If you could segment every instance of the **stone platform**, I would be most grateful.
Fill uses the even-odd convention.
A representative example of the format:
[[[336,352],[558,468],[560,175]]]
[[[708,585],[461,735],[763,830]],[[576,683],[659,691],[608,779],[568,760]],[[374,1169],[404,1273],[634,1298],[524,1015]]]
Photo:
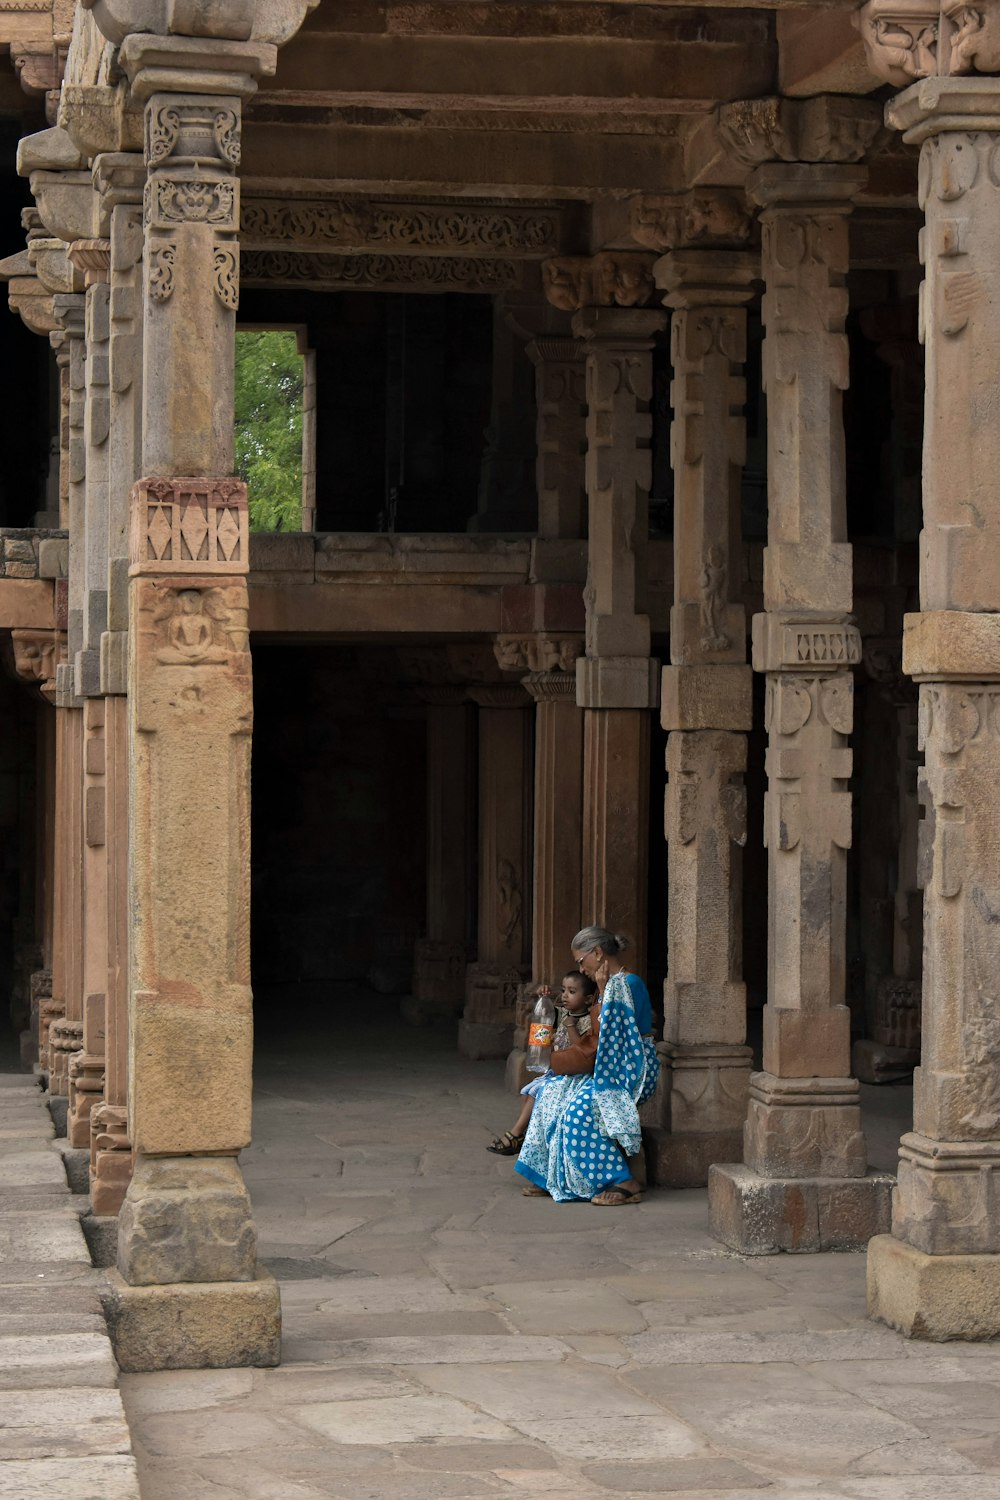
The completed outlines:
[[[302,1015],[302,1033],[262,1045],[256,1073],[255,1146],[243,1156],[265,1264],[281,1282],[284,1325],[283,1363],[278,1369],[159,1373],[121,1378],[145,1500],[485,1500],[550,1493],[588,1500],[759,1500],[1000,1500],[1000,1346],[913,1342],[865,1317],[865,1256],[860,1253],[739,1257],[708,1237],[706,1191],[653,1191],[640,1206],[611,1210],[522,1198],[510,1164],[483,1149],[516,1109],[497,1064],[465,1062],[454,1053],[454,1028],[417,1032],[380,1011],[378,1026],[345,1034],[335,1017],[365,1010],[345,995]],[[880,1112],[865,1119],[875,1166],[890,1168],[909,1094],[895,1087],[863,1092]]]

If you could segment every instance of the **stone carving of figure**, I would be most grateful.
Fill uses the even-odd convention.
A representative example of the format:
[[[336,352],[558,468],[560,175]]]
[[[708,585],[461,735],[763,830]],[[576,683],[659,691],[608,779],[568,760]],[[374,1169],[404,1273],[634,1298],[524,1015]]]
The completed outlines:
[[[513,863],[508,859],[501,859],[498,864],[497,880],[498,932],[503,946],[510,946],[520,927],[522,910],[522,897],[517,872]]]
[[[213,609],[213,602],[200,590],[188,589],[172,594],[155,618],[157,625],[166,620],[165,644],[157,651],[157,661],[170,665],[196,665],[224,662],[228,653],[216,646],[213,619],[218,617],[218,611]]]
[[[712,544],[706,552],[701,577],[701,599],[700,608],[702,628],[701,647],[707,651],[716,651],[725,649],[731,644],[722,627],[722,613],[726,603],[727,571],[723,549],[719,544]]]

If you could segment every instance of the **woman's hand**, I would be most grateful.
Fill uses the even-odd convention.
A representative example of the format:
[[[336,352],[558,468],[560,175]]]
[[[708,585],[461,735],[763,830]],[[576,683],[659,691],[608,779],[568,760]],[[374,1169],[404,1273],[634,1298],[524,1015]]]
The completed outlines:
[[[597,968],[594,975],[595,982],[599,993],[602,998],[609,978],[610,977],[608,961],[606,957]]]

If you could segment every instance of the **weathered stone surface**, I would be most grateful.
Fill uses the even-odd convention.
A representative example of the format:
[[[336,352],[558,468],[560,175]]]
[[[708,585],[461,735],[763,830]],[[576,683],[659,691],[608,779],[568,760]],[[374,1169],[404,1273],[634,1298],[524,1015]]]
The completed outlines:
[[[929,1255],[893,1235],[880,1234],[868,1248],[868,1313],[913,1338],[937,1341],[994,1339],[1000,1335],[1000,1255]]]
[[[117,1271],[108,1272],[108,1289],[103,1299],[115,1356],[122,1371],[267,1366],[277,1364],[280,1356],[280,1304],[277,1284],[269,1274],[259,1270],[253,1282],[182,1283],[171,1285],[129,1286]]]
[[[69,1457],[73,1456],[131,1454],[131,1445],[118,1390],[75,1388],[65,1388],[57,1391],[40,1390],[0,1392],[0,1460]]]
[[[65,1387],[114,1388],[118,1377],[106,1336],[102,1333],[74,1333],[65,1335],[11,1336],[3,1339],[0,1349],[0,1389],[7,1390]]]
[[[757,1255],[788,1251],[796,1253],[863,1248],[875,1234],[884,1233],[889,1223],[892,1178],[887,1174],[870,1173],[862,1177],[804,1177],[787,1179],[760,1175],[747,1166],[713,1166],[709,1172],[711,1233],[723,1243],[744,1254]]]
[[[71,1490],[76,1500],[141,1500],[135,1458],[123,1456],[111,1457],[82,1457],[0,1462],[0,1489],[19,1500],[49,1500],[50,1496]]]
[[[236,1161],[230,1158],[151,1158],[139,1158],[119,1219],[118,1268],[132,1286],[184,1282],[221,1282],[250,1281],[254,1278],[256,1238],[248,1194]]]

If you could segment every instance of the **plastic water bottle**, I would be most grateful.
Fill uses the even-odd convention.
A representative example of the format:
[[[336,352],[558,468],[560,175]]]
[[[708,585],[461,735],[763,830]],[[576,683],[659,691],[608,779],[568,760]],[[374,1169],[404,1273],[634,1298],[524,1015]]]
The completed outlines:
[[[530,1023],[525,1067],[528,1072],[537,1073],[545,1072],[549,1065],[554,1039],[556,1013],[555,1006],[547,989],[540,992]]]

